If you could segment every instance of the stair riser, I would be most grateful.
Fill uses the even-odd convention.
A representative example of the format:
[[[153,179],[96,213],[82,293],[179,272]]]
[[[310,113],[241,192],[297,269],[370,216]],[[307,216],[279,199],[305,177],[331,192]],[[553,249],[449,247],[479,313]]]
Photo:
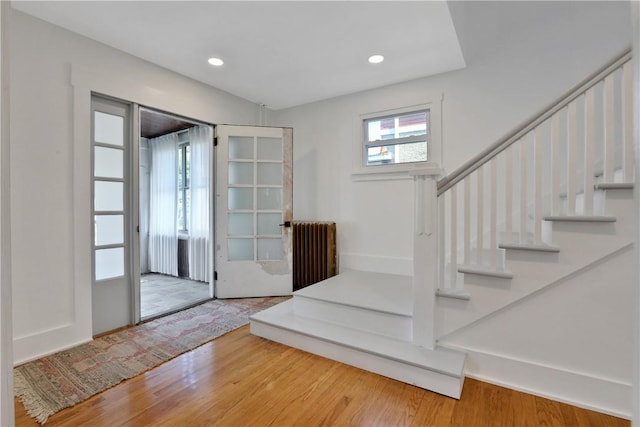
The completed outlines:
[[[294,313],[299,316],[336,324],[355,329],[387,336],[404,341],[412,341],[412,318],[407,316],[402,316],[364,308],[356,307],[309,298],[294,295]]]
[[[464,377],[456,377],[439,373],[366,352],[285,329],[252,320],[251,325],[251,333],[270,340],[362,369],[456,399],[460,398]]]

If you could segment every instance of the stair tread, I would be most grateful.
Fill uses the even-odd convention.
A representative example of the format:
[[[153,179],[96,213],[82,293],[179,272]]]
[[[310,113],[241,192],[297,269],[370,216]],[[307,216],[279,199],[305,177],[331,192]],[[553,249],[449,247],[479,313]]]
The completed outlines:
[[[360,308],[411,317],[413,310],[412,290],[413,284],[411,276],[370,272],[355,270],[347,270],[326,280],[304,288],[293,293],[294,298],[308,298]]]
[[[594,185],[594,188],[598,190],[614,190],[621,189],[619,190],[633,189],[634,187],[634,183],[632,182],[625,182],[621,183],[599,183]]]
[[[293,300],[289,300],[250,316],[251,322],[259,322],[340,345],[443,374],[455,377],[462,377],[465,357],[464,353],[458,351],[442,348],[430,350],[414,345],[413,343],[363,331],[352,329],[344,326],[298,316],[294,312]]]
[[[553,215],[551,216],[547,216],[543,218],[546,221],[550,221],[583,222],[615,222],[617,217],[611,216],[585,215]]]
[[[509,271],[486,268],[480,266],[466,265],[458,265],[458,272],[469,274],[475,274],[479,275],[495,277],[500,278],[505,278],[509,279],[513,277],[513,273]]]
[[[560,248],[555,246],[545,244],[523,243],[505,243],[507,242],[499,244],[499,248],[504,249],[528,250],[532,251],[547,252],[556,252],[554,253],[560,252]]]
[[[441,289],[437,289],[436,294],[437,296],[441,297],[445,297],[458,299],[465,300],[469,300],[471,299],[471,295],[463,290],[453,290]]]

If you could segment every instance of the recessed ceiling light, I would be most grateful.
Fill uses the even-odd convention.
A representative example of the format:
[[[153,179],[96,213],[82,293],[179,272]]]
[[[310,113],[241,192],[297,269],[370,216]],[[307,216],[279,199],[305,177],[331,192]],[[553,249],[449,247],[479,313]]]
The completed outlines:
[[[222,66],[224,63],[225,62],[221,59],[216,57],[212,57],[208,59],[208,63],[214,66]]]
[[[368,58],[368,61],[373,64],[375,64],[380,63],[384,61],[384,56],[382,55],[376,54],[378,55],[373,55]]]

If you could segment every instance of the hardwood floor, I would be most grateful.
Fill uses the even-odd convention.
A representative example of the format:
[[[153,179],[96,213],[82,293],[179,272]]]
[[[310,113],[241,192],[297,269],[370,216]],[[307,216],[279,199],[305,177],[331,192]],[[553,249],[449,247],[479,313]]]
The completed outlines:
[[[151,371],[129,380],[82,403],[51,416],[46,426],[249,426],[513,426],[630,426],[628,421],[470,379],[466,380],[462,396],[459,401],[250,335],[246,326],[172,360]],[[38,426],[36,422],[24,412],[22,405],[16,400],[16,426]]]

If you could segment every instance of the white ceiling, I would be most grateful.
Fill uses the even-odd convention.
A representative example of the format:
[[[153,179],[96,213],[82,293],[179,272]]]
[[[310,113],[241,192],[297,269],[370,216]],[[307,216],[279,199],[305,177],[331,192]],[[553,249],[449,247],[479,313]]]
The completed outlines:
[[[251,101],[266,104],[268,108],[276,110],[461,68],[466,65],[446,1],[318,1],[314,2],[176,1],[31,1],[15,0],[11,3],[14,8]],[[383,63],[375,65],[367,63],[368,56],[379,53],[387,57]],[[211,56],[221,57],[226,63],[220,68],[211,67],[206,61]]]

